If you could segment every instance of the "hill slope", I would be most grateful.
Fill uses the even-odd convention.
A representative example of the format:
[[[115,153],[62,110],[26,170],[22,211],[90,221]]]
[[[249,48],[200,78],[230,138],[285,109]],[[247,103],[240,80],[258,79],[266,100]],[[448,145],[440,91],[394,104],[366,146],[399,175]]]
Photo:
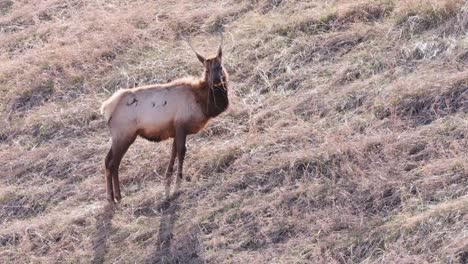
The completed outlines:
[[[461,0],[322,1],[164,1],[0,0],[0,187],[0,259],[5,263],[316,263],[468,263],[468,118],[468,6]],[[109,133],[98,111],[101,102],[114,91],[200,73],[201,67],[180,35],[190,35],[195,46],[205,54],[214,53],[217,45],[217,32],[223,28],[225,37],[225,66],[231,77],[230,93],[232,104],[228,112],[217,118],[201,133],[189,139],[185,170],[195,181],[183,183],[179,193],[165,203],[162,175],[169,160],[170,142],[156,144],[138,139],[125,156],[120,172],[124,200],[113,210],[105,200],[103,160],[109,145]]]

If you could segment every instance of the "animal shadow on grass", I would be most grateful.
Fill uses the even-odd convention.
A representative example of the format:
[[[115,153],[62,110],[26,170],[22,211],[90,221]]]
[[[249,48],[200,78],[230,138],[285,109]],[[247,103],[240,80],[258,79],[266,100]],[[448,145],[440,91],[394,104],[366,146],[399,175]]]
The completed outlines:
[[[178,217],[177,213],[180,208],[178,201],[182,193],[179,190],[179,185],[177,184],[173,195],[171,197],[167,191],[166,193],[166,197],[158,207],[159,211],[162,213],[158,232],[158,237],[156,246],[156,250],[144,263],[173,264],[183,263],[196,264],[206,263],[201,258],[199,253],[200,249],[200,245],[198,239],[198,232],[195,228],[190,230],[180,237],[175,237],[174,231],[174,227]]]
[[[97,221],[95,238],[93,241],[94,259],[93,257],[92,263],[98,264],[99,263],[104,263],[106,253],[108,247],[107,242],[110,236],[112,225],[112,220],[114,215],[115,209],[113,204],[107,203],[104,207],[102,213],[97,217]]]

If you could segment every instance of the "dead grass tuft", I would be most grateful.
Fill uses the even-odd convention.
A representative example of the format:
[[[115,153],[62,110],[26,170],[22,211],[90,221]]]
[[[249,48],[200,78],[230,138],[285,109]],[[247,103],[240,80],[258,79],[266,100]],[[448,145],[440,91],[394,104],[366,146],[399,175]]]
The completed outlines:
[[[420,90],[412,88],[410,94],[401,93],[401,89],[398,95],[391,100],[392,104],[382,112],[378,112],[378,116],[383,117],[394,115],[398,116],[403,119],[411,120],[417,124],[428,124],[434,120],[454,113],[461,112],[467,113],[468,109],[467,99],[468,93],[468,87],[464,77],[460,78],[457,76],[455,79],[443,84],[435,85],[431,85],[428,87],[424,87]],[[444,87],[440,87],[443,85],[448,85]]]
[[[458,15],[464,5],[464,1],[456,0],[432,1],[427,1],[411,0],[413,1],[408,1],[401,5],[396,12],[396,26],[399,27],[402,36],[411,36],[415,34],[419,34],[423,32],[434,28],[443,26],[447,21],[452,26],[459,22],[464,22],[464,15]]]
[[[343,7],[341,13],[339,17],[340,22],[344,24],[362,22],[373,22],[378,21],[383,19],[387,16],[391,14],[394,9],[394,3],[391,1],[377,1],[375,2],[362,2],[348,6]]]

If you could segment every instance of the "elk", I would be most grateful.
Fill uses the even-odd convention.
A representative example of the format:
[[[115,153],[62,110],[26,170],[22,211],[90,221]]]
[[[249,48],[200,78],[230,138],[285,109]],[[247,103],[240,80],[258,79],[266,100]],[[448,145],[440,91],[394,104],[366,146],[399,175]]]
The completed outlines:
[[[206,58],[199,54],[188,40],[188,44],[204,67],[204,72],[200,78],[191,77],[176,80],[169,83],[144,86],[131,89],[122,89],[117,91],[108,99],[102,103],[101,112],[104,116],[111,134],[111,147],[104,161],[106,172],[105,172],[107,195],[108,202],[120,202],[121,198],[118,169],[125,153],[138,136],[154,142],[159,142],[173,137],[171,156],[165,175],[167,186],[169,186],[173,172],[176,155],[178,159],[177,182],[183,178],[182,170],[186,151],[186,139],[187,135],[195,134],[204,128],[209,120],[217,116],[226,110],[229,104],[227,87],[228,75],[223,66],[222,59],[222,36],[216,56]],[[186,177],[186,181],[190,181],[190,177]]]

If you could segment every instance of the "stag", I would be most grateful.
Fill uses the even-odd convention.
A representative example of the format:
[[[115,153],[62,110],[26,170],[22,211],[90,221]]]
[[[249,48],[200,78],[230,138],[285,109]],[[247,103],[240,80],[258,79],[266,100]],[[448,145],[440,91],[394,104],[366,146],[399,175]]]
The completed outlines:
[[[173,172],[176,155],[178,159],[177,182],[183,178],[183,164],[186,152],[186,139],[187,135],[195,134],[204,128],[209,120],[217,116],[226,110],[229,104],[227,87],[228,75],[223,66],[222,59],[222,36],[216,56],[206,58],[199,54],[188,41],[189,46],[195,53],[199,61],[203,64],[204,72],[200,78],[191,77],[176,80],[169,83],[144,86],[131,89],[120,89],[101,105],[101,112],[104,116],[111,134],[111,147],[105,159],[107,198],[110,203],[120,202],[121,196],[118,171],[122,158],[130,146],[138,136],[154,142],[159,142],[173,137],[171,156],[165,175],[167,187],[169,186]],[[190,177],[186,177],[186,181],[190,181]]]

